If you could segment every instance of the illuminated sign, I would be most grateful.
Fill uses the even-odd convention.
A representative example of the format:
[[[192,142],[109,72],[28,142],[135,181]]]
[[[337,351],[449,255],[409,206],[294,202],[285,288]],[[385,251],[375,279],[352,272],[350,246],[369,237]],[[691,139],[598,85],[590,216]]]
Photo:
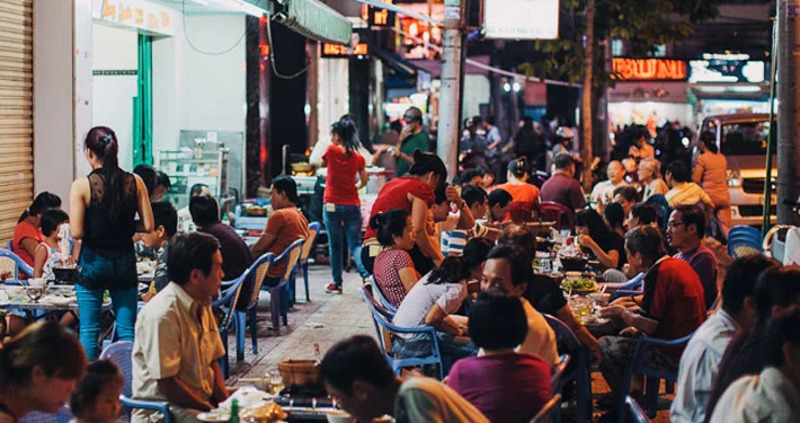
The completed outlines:
[[[765,81],[766,69],[766,64],[762,61],[736,60],[725,59],[715,59],[711,60],[694,60],[689,62],[690,72],[689,83],[761,83]]]
[[[92,0],[92,19],[106,21],[121,26],[148,31],[156,34],[174,36],[177,32],[176,23],[180,21],[178,12],[159,4],[143,0]]]
[[[682,81],[687,79],[688,75],[686,62],[681,60],[654,58],[642,59],[620,58],[612,58],[612,65],[613,71],[615,79],[626,80],[667,80]]]
[[[395,12],[384,9],[376,8],[363,3],[361,14],[361,18],[368,23],[368,26],[375,27],[393,27],[395,23]],[[392,0],[381,0],[387,4],[392,4]]]
[[[484,38],[501,39],[557,39],[559,27],[559,0],[483,0],[484,25],[483,30]]]
[[[369,53],[369,49],[367,43],[359,43],[354,46],[356,47],[348,47],[340,44],[326,43],[322,43],[322,57],[331,58],[344,58],[354,56],[367,56]]]

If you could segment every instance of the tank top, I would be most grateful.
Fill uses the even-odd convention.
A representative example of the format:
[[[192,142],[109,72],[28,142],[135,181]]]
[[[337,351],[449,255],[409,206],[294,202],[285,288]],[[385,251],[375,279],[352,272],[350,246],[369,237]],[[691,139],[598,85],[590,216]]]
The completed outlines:
[[[84,229],[83,244],[91,248],[115,251],[133,249],[132,238],[135,232],[135,215],[137,211],[137,189],[134,175],[120,170],[118,171],[121,193],[119,204],[114,208],[110,207],[111,200],[105,197],[112,194],[106,191],[106,182],[101,168],[92,171],[88,176],[90,187],[90,203],[86,210],[84,221]]]

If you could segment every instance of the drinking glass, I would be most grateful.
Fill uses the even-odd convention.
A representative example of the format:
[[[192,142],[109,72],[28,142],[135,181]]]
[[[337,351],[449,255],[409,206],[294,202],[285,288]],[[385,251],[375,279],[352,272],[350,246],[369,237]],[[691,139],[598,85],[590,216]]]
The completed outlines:
[[[267,377],[269,381],[269,390],[270,394],[277,395],[286,387],[283,381],[279,371],[277,368],[273,368],[268,372]]]
[[[26,288],[26,294],[29,299],[34,303],[38,301],[44,294],[44,287],[38,286],[30,286]]]

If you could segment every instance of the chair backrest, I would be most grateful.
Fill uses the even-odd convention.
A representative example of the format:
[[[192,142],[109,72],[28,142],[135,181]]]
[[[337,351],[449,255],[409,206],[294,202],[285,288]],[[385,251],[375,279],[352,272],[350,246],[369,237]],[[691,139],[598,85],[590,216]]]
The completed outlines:
[[[21,423],[69,423],[73,418],[70,408],[65,405],[62,405],[57,413],[47,413],[35,411],[28,413],[18,420]]]
[[[636,401],[630,396],[626,396],[625,401],[627,412],[630,416],[634,423],[649,423],[650,421],[646,413]]]
[[[233,316],[236,312],[238,302],[241,290],[242,290],[245,283],[253,280],[250,277],[251,266],[235,280],[225,283],[229,285],[221,294],[220,298],[212,302],[212,305],[216,307],[221,307],[226,310],[226,313],[219,325],[219,330],[223,332],[228,330],[232,321]]]
[[[559,358],[559,362],[554,368],[553,373],[551,377],[551,386],[552,392],[561,392],[558,386],[561,380],[561,378],[567,367],[571,359],[571,357],[567,354],[562,354]]]
[[[252,263],[248,270],[250,279],[245,281],[244,284],[248,284],[252,287],[251,296],[249,300],[247,308],[253,307],[257,304],[260,290],[269,267],[276,256],[272,253],[264,253]]]
[[[290,278],[292,273],[293,273],[301,255],[303,246],[306,241],[303,237],[294,242],[279,256],[275,258],[274,264],[282,260],[286,260],[286,269],[282,278],[284,283]]]
[[[320,222],[313,222],[309,224],[308,230],[309,234],[302,248],[302,253],[300,259],[301,263],[308,259],[313,248],[314,243],[319,232],[320,232],[321,226]]]
[[[655,194],[647,199],[646,203],[653,205],[655,207],[658,219],[659,225],[662,229],[666,230],[667,223],[671,212],[671,208],[667,199],[663,194]]]
[[[374,276],[372,274],[368,279],[369,283],[372,288],[373,297],[377,297],[377,298],[380,303],[385,309],[391,313],[392,317],[396,314],[397,308],[389,302],[383,294],[380,287],[375,280]]]
[[[552,397],[534,417],[531,421],[531,423],[545,423],[549,421],[551,415],[555,409],[560,403],[561,398],[561,394],[557,394]]]
[[[732,258],[737,259],[749,255],[762,253],[761,244],[760,240],[755,239],[749,235],[739,235],[731,236],[729,235],[727,247],[728,253]]]
[[[13,272],[13,279],[19,279],[20,270],[28,275],[34,275],[34,269],[18,256],[9,249],[0,249],[0,272]]]
[[[128,398],[132,398],[132,356],[133,342],[127,341],[119,341],[110,345],[102,351],[100,358],[112,361],[119,369],[123,376],[123,395]]]
[[[556,222],[554,226],[558,229],[571,229],[575,226],[573,222],[574,216],[574,212],[564,205],[560,203],[552,201],[544,201],[539,204],[540,219],[549,221],[551,220]],[[564,221],[564,220],[566,220],[566,227]]]
[[[559,343],[561,345],[569,350],[573,352],[584,346],[579,341],[574,333],[564,322],[557,318],[548,314],[541,313],[554,332]]]
[[[757,240],[762,240],[762,235],[761,231],[755,228],[748,226],[742,225],[738,225],[733,227],[729,230],[728,237],[732,236],[743,235],[749,236]]]
[[[377,335],[380,341],[379,344],[383,352],[388,356],[393,353],[392,352],[391,332],[387,329],[388,323],[395,315],[377,302],[368,288],[362,285],[361,288],[361,294],[373,317],[373,321],[375,325]]]

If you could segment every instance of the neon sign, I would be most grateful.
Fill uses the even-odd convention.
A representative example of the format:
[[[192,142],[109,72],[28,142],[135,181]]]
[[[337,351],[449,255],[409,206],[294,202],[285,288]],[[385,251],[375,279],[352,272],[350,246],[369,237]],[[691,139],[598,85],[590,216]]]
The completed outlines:
[[[619,58],[612,58],[612,65],[615,79],[626,80],[669,80],[682,81],[688,79],[687,65],[685,61],[672,59],[651,58],[643,59]]]

